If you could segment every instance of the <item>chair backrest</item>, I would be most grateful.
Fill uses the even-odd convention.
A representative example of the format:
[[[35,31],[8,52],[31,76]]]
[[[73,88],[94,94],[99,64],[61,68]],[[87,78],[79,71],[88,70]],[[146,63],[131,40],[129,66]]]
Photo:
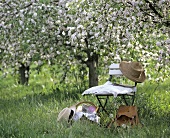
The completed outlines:
[[[116,64],[114,63],[110,65],[109,68],[109,75],[111,75],[118,76],[123,75],[119,67],[119,64]]]
[[[120,63],[114,63],[110,65],[109,68],[109,74],[110,76],[108,80],[111,81],[113,75],[114,76],[116,77],[123,76],[123,74],[120,69],[119,64]],[[137,85],[136,81],[135,83],[135,87]]]
[[[115,77],[122,76],[123,75],[119,67],[119,64],[116,64],[114,63],[110,65],[109,68],[109,74],[110,76],[108,80],[111,81],[112,77],[113,76],[117,76]]]

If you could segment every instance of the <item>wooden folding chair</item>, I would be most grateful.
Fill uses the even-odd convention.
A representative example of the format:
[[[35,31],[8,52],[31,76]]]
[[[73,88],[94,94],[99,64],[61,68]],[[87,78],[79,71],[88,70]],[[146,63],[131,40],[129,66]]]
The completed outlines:
[[[135,93],[137,89],[136,90],[137,82],[134,82],[134,85],[130,86],[121,84],[116,82],[116,79],[117,80],[122,78],[123,76],[123,74],[120,69],[119,64],[114,64],[116,63],[112,64],[109,67],[109,77],[108,81],[112,81],[112,80],[114,76],[114,80],[115,82],[113,82],[113,85],[122,87],[126,89],[127,88],[132,88],[133,91],[129,93],[118,94],[117,96],[121,96],[121,97],[126,105],[133,105],[134,103],[135,97]],[[99,103],[99,109],[100,109],[108,114],[109,114],[107,110],[106,111],[106,106],[108,102],[109,98],[110,97],[112,96],[113,98],[113,94],[97,94],[96,92],[95,96],[96,96]]]
[[[96,96],[99,103],[99,112],[100,110],[100,109],[108,114],[109,114],[106,108],[109,98],[110,97],[115,97],[113,98],[120,97],[121,97],[121,101],[124,101],[124,104],[128,106],[133,105],[134,103],[135,98],[135,94],[137,90],[137,83],[145,82],[143,81],[146,79],[144,70],[142,66],[143,65],[138,62],[129,62],[123,61],[119,64],[116,64],[114,63],[109,66],[109,78],[107,82],[103,85],[95,86],[86,90],[81,94],[83,95],[88,94],[92,94]],[[125,85],[125,83],[121,83],[116,80],[120,80],[122,79],[120,78],[125,78],[121,80],[126,80],[129,82],[134,82],[129,84],[131,84],[132,85]]]

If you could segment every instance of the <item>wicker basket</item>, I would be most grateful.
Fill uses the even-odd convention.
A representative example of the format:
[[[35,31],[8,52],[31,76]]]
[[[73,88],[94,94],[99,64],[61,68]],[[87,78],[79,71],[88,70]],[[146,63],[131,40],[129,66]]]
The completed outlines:
[[[88,101],[81,101],[83,102],[79,102],[74,105],[73,105],[69,108],[76,108],[77,109],[80,105],[84,105],[82,104],[89,106],[87,105],[92,106],[94,107],[96,112],[98,111],[98,107],[93,103]]]

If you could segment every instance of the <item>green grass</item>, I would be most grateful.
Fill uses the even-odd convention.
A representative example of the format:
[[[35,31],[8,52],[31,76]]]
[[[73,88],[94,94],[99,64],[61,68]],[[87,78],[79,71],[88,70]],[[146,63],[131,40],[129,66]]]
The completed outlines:
[[[5,138],[43,138],[41,137],[50,138],[106,138],[110,138],[114,137],[119,138],[163,138],[168,138],[170,134],[170,80],[162,83],[157,87],[157,84],[150,84],[150,82],[146,82],[138,85],[138,92],[137,92],[135,105],[138,107],[139,113],[139,118],[142,125],[137,127],[131,128],[114,128],[114,125],[109,129],[90,122],[85,120],[74,122],[72,126],[69,125],[65,122],[57,122],[57,118],[58,114],[64,107],[69,106],[79,101],[88,100],[93,102],[97,105],[97,101],[92,96],[82,97],[81,94],[81,90],[78,90],[76,85],[73,83],[59,84],[56,77],[55,86],[53,81],[50,81],[51,76],[47,73],[40,73],[39,75],[31,74],[30,86],[22,86],[17,84],[15,78],[11,76],[4,78],[0,78],[0,137]]]

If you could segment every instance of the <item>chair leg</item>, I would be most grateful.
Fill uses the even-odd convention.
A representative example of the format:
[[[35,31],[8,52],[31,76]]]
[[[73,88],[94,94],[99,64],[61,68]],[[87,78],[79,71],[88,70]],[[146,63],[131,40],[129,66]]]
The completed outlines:
[[[132,98],[132,105],[134,105],[135,97],[135,92]]]
[[[104,108],[106,107],[109,97],[110,96],[104,96],[107,98],[102,98],[98,95],[96,95],[97,99],[99,103],[99,111],[101,106],[102,110],[103,111],[107,114],[109,115],[108,111]],[[101,99],[104,99],[105,100],[103,105]]]
[[[126,105],[133,105],[135,100],[135,92],[134,95],[122,95],[122,99],[123,99]],[[131,100],[128,102],[127,99]],[[128,98],[125,97],[128,96]]]

